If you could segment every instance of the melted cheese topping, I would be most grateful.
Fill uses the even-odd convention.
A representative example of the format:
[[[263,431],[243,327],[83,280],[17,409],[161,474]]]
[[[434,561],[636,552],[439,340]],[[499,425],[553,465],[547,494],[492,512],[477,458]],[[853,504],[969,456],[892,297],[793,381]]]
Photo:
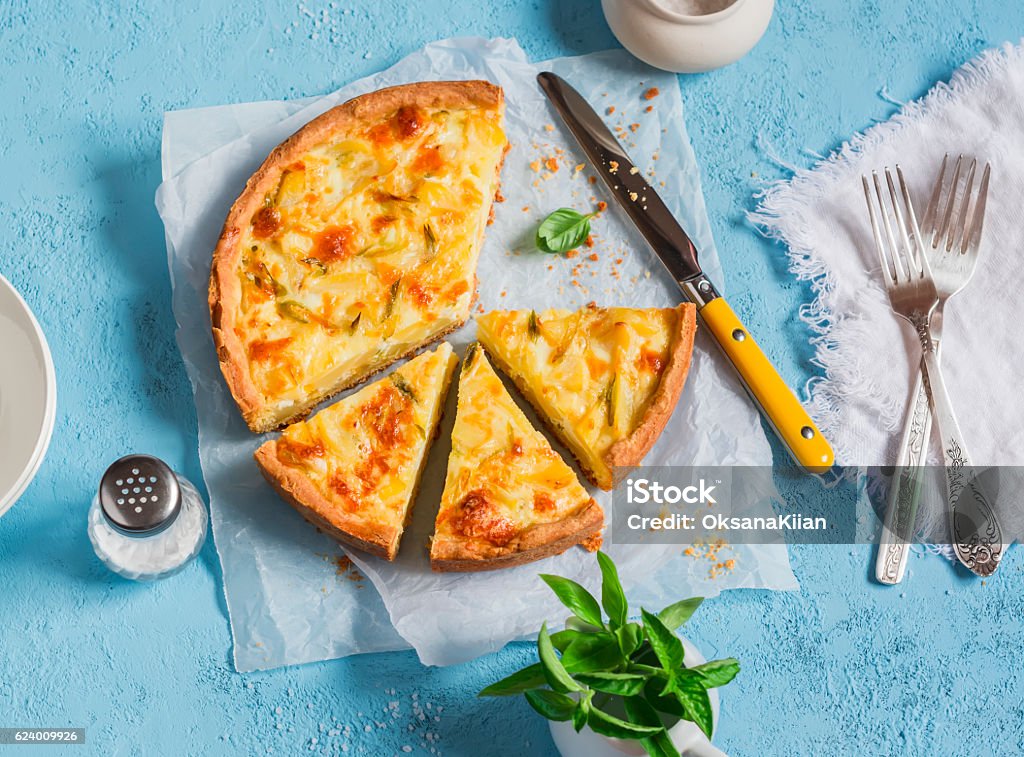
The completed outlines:
[[[251,378],[273,417],[281,421],[467,319],[473,295],[479,246],[497,187],[497,173],[506,144],[500,109],[425,110],[406,106],[382,122],[358,125],[314,148],[286,168],[279,183],[243,231],[240,269],[242,296],[234,327],[248,354]]]
[[[452,434],[452,447],[441,505],[437,518],[435,539],[452,539],[502,547],[530,526],[558,521],[574,514],[592,501],[572,470],[529,421],[508,393],[479,347],[474,345],[467,356],[460,378],[457,414]]]
[[[600,486],[611,485],[612,473],[602,458],[616,442],[628,437],[639,425],[657,389],[666,366],[678,315],[675,309],[587,308],[574,312],[566,310],[489,312],[477,319],[479,339],[581,461],[594,474]]]
[[[328,510],[319,514],[335,525],[354,522],[365,524],[363,528],[377,533],[393,531],[396,539],[403,527],[443,406],[444,399],[457,359],[449,343],[442,343],[435,351],[420,355],[397,369],[388,376],[333,404],[307,421],[294,424],[286,429],[276,443],[277,457],[285,465],[296,469],[313,484],[330,506]]]

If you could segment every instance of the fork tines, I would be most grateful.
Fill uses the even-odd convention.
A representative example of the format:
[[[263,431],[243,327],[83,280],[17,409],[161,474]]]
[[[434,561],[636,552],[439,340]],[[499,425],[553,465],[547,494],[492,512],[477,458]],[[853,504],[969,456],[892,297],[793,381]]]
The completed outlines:
[[[889,284],[898,284],[923,279],[929,266],[923,252],[922,237],[901,167],[897,165],[895,170],[899,185],[899,192],[896,188],[892,171],[888,168],[884,169],[885,183],[888,190],[888,203],[878,172],[872,172],[871,182],[866,175],[862,179],[875,243],[883,271]]]
[[[967,170],[967,176],[962,190],[958,191],[958,184],[963,171],[964,155],[958,157],[948,184],[946,182],[946,175],[949,159],[948,153],[943,159],[938,180],[935,185],[924,220],[924,229],[932,228],[931,248],[936,251],[944,240],[945,253],[951,252],[959,241],[959,254],[965,254],[980,244],[991,170],[991,165],[986,162],[982,175],[980,187],[976,197],[972,197],[978,163],[977,159],[972,160]],[[940,209],[940,198],[945,192],[947,197],[944,207]],[[955,206],[959,198],[959,209],[956,213],[956,223],[953,223]]]

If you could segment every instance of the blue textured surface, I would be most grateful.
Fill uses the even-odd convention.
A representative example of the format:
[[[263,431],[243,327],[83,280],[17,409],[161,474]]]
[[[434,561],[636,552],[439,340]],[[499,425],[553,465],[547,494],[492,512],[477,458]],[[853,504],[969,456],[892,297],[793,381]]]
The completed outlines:
[[[163,110],[324,92],[389,64],[428,41],[454,35],[515,36],[536,59],[592,51],[616,45],[592,0],[448,0],[231,4],[207,1],[197,11],[170,4],[7,2],[0,5],[0,165],[0,271],[22,291],[49,335],[60,386],[58,421],[50,453],[26,496],[0,522],[0,726],[84,726],[94,754],[306,753],[426,754],[554,754],[545,724],[520,701],[479,701],[472,694],[528,659],[524,644],[456,669],[426,669],[409,653],[368,656],[249,676],[234,674],[228,662],[229,635],[212,545],[183,573],[158,585],[135,585],[108,574],[92,553],[84,529],[88,499],[105,464],[125,451],[155,452],[198,481],[194,409],[175,345],[161,225],[151,202],[159,177],[160,124]],[[745,671],[725,692],[719,744],[732,754],[1003,754],[1024,752],[1021,552],[1012,551],[998,577],[981,585],[938,559],[913,558],[905,585],[889,590],[869,582],[870,547],[792,548],[800,593],[733,592],[704,607],[687,632],[707,654],[739,656]],[[706,195],[734,302],[793,385],[810,376],[805,332],[794,314],[809,292],[786,276],[782,251],[753,233],[742,218],[762,180],[780,175],[757,141],[800,166],[893,110],[878,92],[903,100],[918,96],[970,56],[1024,32],[1024,6],[1014,0],[792,0],[782,3],[764,41],[749,57],[727,70],[682,80],[690,133],[704,168]],[[815,489],[799,486],[794,497],[821,497]]]

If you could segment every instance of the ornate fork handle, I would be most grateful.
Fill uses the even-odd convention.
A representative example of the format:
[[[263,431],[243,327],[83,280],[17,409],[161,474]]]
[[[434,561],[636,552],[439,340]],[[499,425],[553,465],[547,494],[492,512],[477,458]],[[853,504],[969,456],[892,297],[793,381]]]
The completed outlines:
[[[922,360],[912,394],[913,400],[911,411],[906,420],[901,443],[897,456],[897,464],[889,492],[876,566],[876,578],[882,583],[894,585],[902,580],[908,560],[922,483],[922,476],[932,423],[931,411],[923,376],[924,366]]]
[[[954,551],[962,564],[973,572],[981,576],[991,575],[998,567],[1005,549],[998,521],[975,477],[969,475],[970,464],[963,438],[944,384],[935,344],[931,336],[928,314],[917,313],[912,319],[920,340],[923,353],[925,386],[931,399],[933,414],[941,437],[945,467],[950,523]]]

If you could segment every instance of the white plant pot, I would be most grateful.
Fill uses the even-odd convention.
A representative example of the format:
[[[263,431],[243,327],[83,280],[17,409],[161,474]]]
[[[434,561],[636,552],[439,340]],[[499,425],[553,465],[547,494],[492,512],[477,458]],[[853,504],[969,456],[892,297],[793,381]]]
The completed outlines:
[[[722,9],[703,13],[685,12],[689,7],[702,5],[695,0],[602,0],[603,11],[610,27],[620,43],[636,57],[657,68],[678,73],[693,73],[709,71],[733,63],[748,53],[765,33],[774,10],[774,0],[721,0],[717,2],[703,0],[706,8]]]
[[[626,755],[640,757],[646,754],[638,742],[611,738],[600,735],[587,728],[577,733],[571,722],[550,721],[550,731],[554,742],[562,757],[622,757]],[[683,757],[725,757],[724,753],[714,747],[696,725],[689,721],[680,720],[668,731],[673,743]],[[687,667],[700,664],[706,661],[699,651],[687,640],[683,639]],[[718,690],[712,689],[709,693],[715,729],[717,729],[719,710]]]

